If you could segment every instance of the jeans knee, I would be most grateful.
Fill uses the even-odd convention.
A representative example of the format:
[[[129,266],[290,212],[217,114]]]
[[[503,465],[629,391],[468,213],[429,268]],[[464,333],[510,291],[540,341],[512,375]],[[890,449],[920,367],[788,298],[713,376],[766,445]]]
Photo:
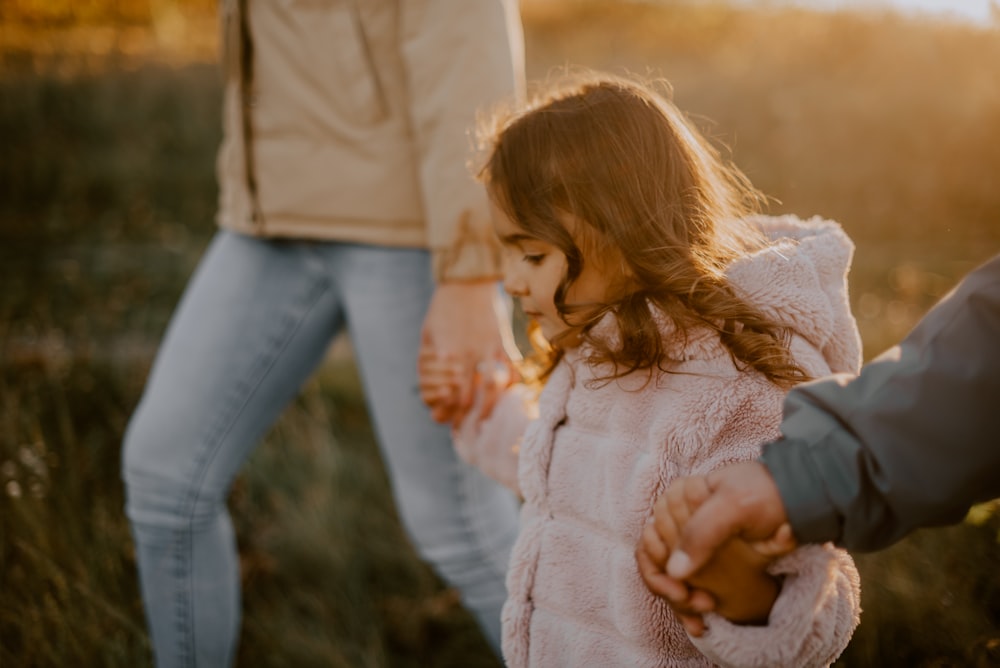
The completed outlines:
[[[133,498],[138,499],[156,477],[169,478],[168,471],[163,460],[169,453],[171,445],[165,441],[168,430],[155,428],[140,404],[127,424],[123,437],[121,457],[121,475],[131,502]]]
[[[197,513],[195,502],[203,506],[206,500],[198,498],[195,478],[190,473],[190,463],[185,457],[186,448],[182,448],[167,425],[159,425],[140,407],[130,420],[123,438],[121,461],[121,473],[125,488],[126,514],[135,529],[145,527],[150,531],[179,528],[190,525]]]

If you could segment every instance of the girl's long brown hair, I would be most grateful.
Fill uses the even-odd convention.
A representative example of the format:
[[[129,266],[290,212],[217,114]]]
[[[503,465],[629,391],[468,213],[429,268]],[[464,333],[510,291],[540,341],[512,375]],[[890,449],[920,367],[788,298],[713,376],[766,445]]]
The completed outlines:
[[[517,112],[494,118],[485,135],[488,157],[479,174],[497,205],[529,234],[556,246],[566,255],[567,271],[555,294],[555,305],[575,336],[592,344],[592,363],[611,362],[610,380],[640,369],[670,371],[671,362],[649,304],[654,305],[674,321],[679,336],[686,338],[694,328],[714,328],[738,365],[755,369],[777,384],[786,387],[806,379],[806,374],[793,360],[788,349],[788,332],[737,295],[724,274],[730,262],[765,243],[758,230],[743,222],[748,214],[758,211],[763,199],[736,167],[727,163],[666,96],[659,94],[653,85],[602,74],[589,74],[548,92]],[[627,286],[613,292],[607,304],[567,305],[566,292],[586,263],[593,261],[612,283]],[[621,341],[613,345],[588,333],[607,311],[615,312]],[[563,355],[560,338],[553,340],[543,377]]]

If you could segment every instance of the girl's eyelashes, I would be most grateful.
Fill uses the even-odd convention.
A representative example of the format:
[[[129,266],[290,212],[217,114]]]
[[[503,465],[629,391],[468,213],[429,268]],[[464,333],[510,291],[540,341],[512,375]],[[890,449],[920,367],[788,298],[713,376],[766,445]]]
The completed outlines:
[[[525,253],[522,260],[532,265],[537,265],[541,264],[545,257],[545,254],[541,253]]]

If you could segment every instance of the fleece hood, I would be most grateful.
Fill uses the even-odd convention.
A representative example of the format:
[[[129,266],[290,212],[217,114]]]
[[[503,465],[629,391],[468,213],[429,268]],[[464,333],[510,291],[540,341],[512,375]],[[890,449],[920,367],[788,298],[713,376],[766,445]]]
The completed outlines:
[[[806,364],[806,370],[815,375],[834,373],[857,373],[862,359],[862,346],[855,319],[851,311],[847,278],[853,257],[854,245],[838,223],[817,217],[805,221],[793,215],[777,217],[760,215],[747,219],[760,230],[768,242],[766,246],[733,262],[725,272],[736,294],[792,333],[793,356],[804,343],[822,355],[824,365]],[[671,318],[651,304],[653,316],[663,337],[665,356],[679,363],[710,360],[728,354],[715,331],[707,328],[694,328],[684,337],[674,337],[676,327]],[[609,311],[591,330],[590,335],[604,340],[614,347],[621,343],[621,335],[616,315]],[[582,346],[583,357],[589,352],[589,345]]]
[[[847,279],[855,246],[838,223],[817,217],[805,221],[791,214],[779,217],[757,216],[751,219],[772,243],[768,247],[738,260],[726,272],[740,296],[759,308],[769,317],[792,330],[821,352],[832,372],[839,373],[855,373],[860,365],[862,354],[861,341],[850,305]]]

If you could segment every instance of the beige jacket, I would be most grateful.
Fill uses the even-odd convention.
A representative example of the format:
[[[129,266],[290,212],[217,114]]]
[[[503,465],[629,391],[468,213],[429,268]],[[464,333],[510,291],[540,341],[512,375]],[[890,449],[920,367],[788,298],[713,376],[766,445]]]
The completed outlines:
[[[217,163],[220,192],[218,223],[225,228],[256,236],[329,240],[432,249],[436,279],[445,280],[498,278],[499,252],[489,221],[485,193],[470,171],[475,114],[523,91],[523,44],[516,0],[225,0],[220,12],[225,80],[223,120],[224,136]]]
[[[587,350],[569,350],[550,376],[538,400],[535,420],[522,386],[514,385],[482,424],[470,417],[454,435],[459,454],[493,477],[512,486],[523,495],[520,534],[511,555],[507,579],[508,599],[503,610],[503,653],[510,668],[556,668],[763,666],[771,668],[814,668],[831,664],[847,645],[859,621],[860,585],[858,573],[848,553],[830,546],[805,546],[774,563],[772,572],[785,576],[767,626],[741,626],[709,613],[707,634],[690,639],[664,601],[651,595],[640,580],[633,551],[656,496],[678,476],[705,473],[728,463],[757,458],[760,443],[777,436],[785,393],[756,372],[739,370],[714,331],[703,329],[682,340],[666,317],[660,322],[668,357],[681,362],[649,384],[645,373],[634,373],[607,384],[591,382],[609,369],[586,364]],[[849,304],[846,278],[854,246],[835,222],[785,217],[756,219],[774,245],[735,262],[727,273],[742,295],[795,333],[790,347],[797,362],[812,375],[858,372],[861,360],[860,338]],[[612,313],[593,332],[614,342],[618,334]]]

